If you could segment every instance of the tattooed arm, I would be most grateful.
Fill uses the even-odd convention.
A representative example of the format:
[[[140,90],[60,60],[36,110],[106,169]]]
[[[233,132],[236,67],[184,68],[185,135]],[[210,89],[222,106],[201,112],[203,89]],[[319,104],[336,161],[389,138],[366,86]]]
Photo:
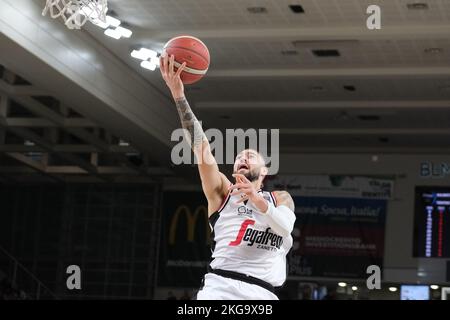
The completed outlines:
[[[162,75],[174,98],[182,126],[185,130],[185,137],[189,143],[197,159],[198,166],[203,190],[208,201],[208,211],[210,215],[217,210],[221,204],[228,191],[228,187],[231,183],[219,170],[217,163],[211,151],[209,143],[200,123],[194,114],[184,94],[184,85],[179,77],[185,66],[185,62],[175,73],[174,68],[174,55],[169,58],[166,54],[161,60],[160,66]]]
[[[189,143],[200,163],[201,157],[201,150],[203,147],[203,143],[205,143],[205,146],[209,146],[208,140],[202,128],[200,123],[196,117],[191,109],[187,99],[183,96],[184,97],[175,98],[175,102],[181,122],[182,126],[185,130],[185,137]]]
[[[277,206],[285,205],[287,207],[292,211],[295,211],[295,205],[293,200],[290,194],[286,191],[274,191],[275,199],[276,197]]]

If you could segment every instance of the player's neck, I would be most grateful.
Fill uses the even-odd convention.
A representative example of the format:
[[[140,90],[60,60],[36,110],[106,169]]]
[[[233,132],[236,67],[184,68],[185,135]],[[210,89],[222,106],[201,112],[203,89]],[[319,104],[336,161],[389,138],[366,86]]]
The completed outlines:
[[[252,182],[253,185],[257,191],[262,190],[262,183],[259,179],[257,180]]]

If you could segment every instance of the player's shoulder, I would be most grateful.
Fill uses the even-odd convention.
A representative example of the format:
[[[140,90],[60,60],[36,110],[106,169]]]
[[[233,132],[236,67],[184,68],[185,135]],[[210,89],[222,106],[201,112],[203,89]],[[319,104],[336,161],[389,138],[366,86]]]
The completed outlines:
[[[288,191],[284,190],[276,190],[271,192],[273,192],[275,194],[289,195],[290,197],[290,193]]]
[[[277,191],[272,191],[272,192],[275,197],[277,204],[277,206],[284,205],[291,209],[293,211],[295,210],[295,206],[294,201],[292,197],[288,191],[284,190],[275,190]]]
[[[271,192],[278,197],[285,198],[283,197],[290,198],[292,199],[292,197],[288,191],[284,190],[276,190]]]

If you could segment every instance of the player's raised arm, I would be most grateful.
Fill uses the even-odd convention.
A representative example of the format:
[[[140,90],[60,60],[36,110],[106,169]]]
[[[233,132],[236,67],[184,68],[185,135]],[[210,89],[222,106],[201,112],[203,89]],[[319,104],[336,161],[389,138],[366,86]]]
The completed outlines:
[[[220,172],[216,161],[211,151],[209,143],[199,121],[194,114],[184,94],[184,86],[181,80],[180,75],[186,65],[184,62],[181,66],[175,73],[174,68],[174,55],[169,58],[166,54],[161,60],[160,66],[162,76],[170,90],[175,101],[182,126],[186,131],[186,137],[197,159],[200,176],[204,193],[208,200],[209,209],[209,213],[213,213],[220,205],[227,192],[227,189],[230,183],[228,179]]]

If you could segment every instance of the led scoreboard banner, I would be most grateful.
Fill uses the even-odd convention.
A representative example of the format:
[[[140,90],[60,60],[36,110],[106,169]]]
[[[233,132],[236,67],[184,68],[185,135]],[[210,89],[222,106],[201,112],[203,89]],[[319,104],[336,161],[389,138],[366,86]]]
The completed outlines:
[[[450,257],[450,187],[416,187],[414,239],[414,257],[439,258],[443,257],[446,258]]]

